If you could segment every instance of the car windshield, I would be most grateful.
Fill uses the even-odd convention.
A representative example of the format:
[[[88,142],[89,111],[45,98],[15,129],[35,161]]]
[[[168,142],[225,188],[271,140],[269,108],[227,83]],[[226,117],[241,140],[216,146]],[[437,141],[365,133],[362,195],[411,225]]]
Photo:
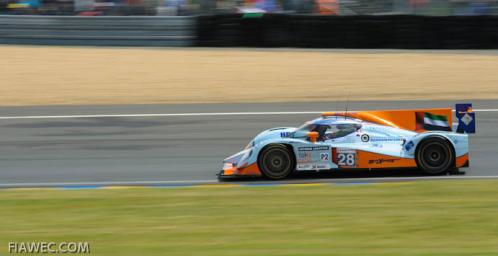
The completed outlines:
[[[319,133],[319,140],[325,140],[338,138],[343,137],[352,133],[356,131],[361,128],[361,124],[357,123],[336,123],[332,120],[320,119],[314,121],[308,122],[304,124],[295,131],[292,135],[293,138],[307,138],[309,132],[313,131]]]
[[[329,140],[344,137],[358,130],[361,126],[362,125],[356,124],[338,124],[336,125],[332,125],[328,128],[323,137],[323,140]]]
[[[303,138],[307,137],[308,132],[312,131],[311,130],[312,124],[306,123],[301,126],[295,131],[292,133],[292,137],[295,138]]]

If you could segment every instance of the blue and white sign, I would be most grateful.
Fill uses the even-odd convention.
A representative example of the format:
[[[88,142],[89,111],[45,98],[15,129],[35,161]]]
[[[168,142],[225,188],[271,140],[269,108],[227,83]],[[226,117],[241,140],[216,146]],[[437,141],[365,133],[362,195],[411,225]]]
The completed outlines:
[[[466,103],[464,104],[456,104],[456,116],[458,120],[458,122],[457,133],[461,133],[474,134],[475,132],[475,114],[472,109],[472,104],[470,103]]]

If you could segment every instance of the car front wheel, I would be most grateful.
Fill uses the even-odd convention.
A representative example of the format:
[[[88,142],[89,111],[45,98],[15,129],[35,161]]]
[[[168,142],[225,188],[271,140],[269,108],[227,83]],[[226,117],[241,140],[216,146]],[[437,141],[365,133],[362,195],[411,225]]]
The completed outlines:
[[[294,171],[295,167],[295,160],[293,155],[285,145],[277,144],[273,145],[270,145],[263,149],[259,156],[258,161],[258,165],[264,176],[268,178],[276,180],[283,179],[287,177]]]

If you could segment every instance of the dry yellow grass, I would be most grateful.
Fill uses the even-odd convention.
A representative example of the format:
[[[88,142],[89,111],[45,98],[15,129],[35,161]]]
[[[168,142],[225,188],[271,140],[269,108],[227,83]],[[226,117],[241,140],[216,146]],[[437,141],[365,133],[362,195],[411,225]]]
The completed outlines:
[[[319,101],[329,101],[344,100],[350,93],[350,100],[470,99],[498,99],[498,55],[450,53],[383,53],[287,50],[274,51],[247,49],[195,49],[189,48],[167,49],[118,48],[36,47],[28,46],[0,46],[0,105],[100,104],[174,103]]]

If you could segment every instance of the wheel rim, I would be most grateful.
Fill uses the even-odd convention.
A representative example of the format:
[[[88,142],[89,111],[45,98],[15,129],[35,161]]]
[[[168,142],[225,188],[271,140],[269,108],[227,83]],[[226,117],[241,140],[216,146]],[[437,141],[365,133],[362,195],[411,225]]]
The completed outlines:
[[[438,173],[447,169],[451,164],[450,158],[451,154],[450,150],[447,145],[437,142],[433,142],[425,145],[421,148],[421,159],[422,165],[427,172],[434,173]]]
[[[432,167],[438,167],[444,165],[447,158],[447,155],[444,148],[440,145],[436,144],[434,145],[429,145],[424,152],[424,158],[426,162],[426,164]]]
[[[281,150],[273,150],[264,155],[263,161],[267,175],[274,177],[279,177],[283,175],[286,175],[289,170],[290,163],[291,161],[288,154],[285,152]]]

